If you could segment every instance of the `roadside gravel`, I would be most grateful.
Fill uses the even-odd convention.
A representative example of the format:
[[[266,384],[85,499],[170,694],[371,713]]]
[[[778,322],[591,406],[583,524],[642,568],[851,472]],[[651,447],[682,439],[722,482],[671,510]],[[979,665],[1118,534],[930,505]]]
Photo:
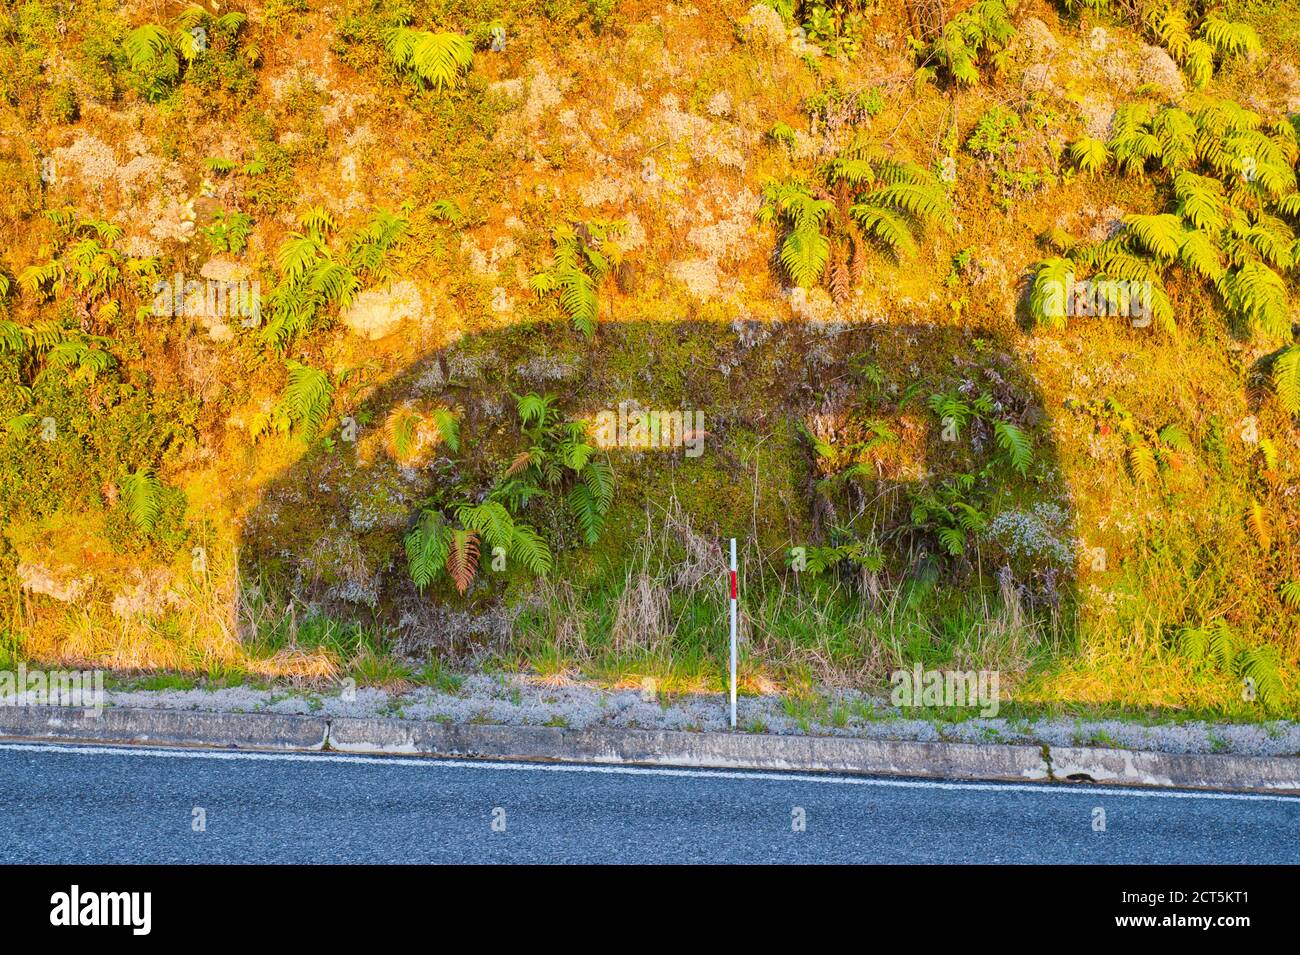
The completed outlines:
[[[467,676],[454,692],[420,687],[399,693],[372,688],[336,691],[235,688],[171,690],[116,689],[107,692],[109,706],[210,711],[381,717],[461,723],[561,726],[578,729],[608,727],[720,732],[729,728],[726,704],[722,694],[655,696],[639,690],[612,690],[577,682],[553,686],[536,678],[505,674]],[[779,696],[742,697],[738,704],[738,725],[742,731],[784,735],[815,735],[904,740],[985,743],[1045,743],[1055,746],[1101,746],[1175,753],[1223,753],[1258,756],[1300,756],[1300,722],[1282,720],[1259,724],[1170,723],[1149,725],[1123,721],[1046,718],[1030,722],[999,717],[950,722],[915,719],[883,700],[849,690],[835,694],[829,707],[810,708],[807,714],[792,713]]]

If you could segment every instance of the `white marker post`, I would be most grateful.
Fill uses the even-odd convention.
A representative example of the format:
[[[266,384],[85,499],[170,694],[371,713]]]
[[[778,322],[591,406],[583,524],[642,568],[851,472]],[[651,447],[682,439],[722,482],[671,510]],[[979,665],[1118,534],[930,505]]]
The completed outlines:
[[[738,592],[736,546],[736,539],[732,538],[730,542],[730,724],[732,729],[736,728],[737,716],[736,712],[737,698],[737,606]]]

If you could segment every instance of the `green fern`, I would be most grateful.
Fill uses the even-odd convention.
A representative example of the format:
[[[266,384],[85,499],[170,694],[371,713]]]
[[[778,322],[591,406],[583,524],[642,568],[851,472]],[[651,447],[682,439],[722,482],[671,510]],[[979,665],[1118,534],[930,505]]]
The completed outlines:
[[[286,364],[288,381],[274,415],[276,426],[283,434],[294,430],[305,440],[310,442],[323,431],[333,401],[333,387],[327,373],[290,359]]]
[[[1285,284],[1277,272],[1260,262],[1248,262],[1237,269],[1226,272],[1219,284],[1220,291],[1231,306],[1250,323],[1270,336],[1279,337],[1289,334],[1291,325],[1290,311]]]
[[[1074,280],[1074,264],[1066,258],[1054,257],[1041,261],[1036,267],[1031,287],[1029,303],[1031,313],[1038,324],[1055,329],[1063,328],[1068,323],[1067,304],[1071,291],[1070,285]]]
[[[421,592],[437,579],[444,570],[449,554],[451,531],[441,513],[431,509],[423,509],[415,525],[403,540],[410,579]]]
[[[1069,148],[1070,157],[1079,170],[1090,176],[1094,176],[1105,170],[1112,160],[1110,151],[1105,142],[1092,137],[1085,136],[1075,141]]]
[[[1178,199],[1178,213],[1195,227],[1214,234],[1223,229],[1227,221],[1225,213],[1226,200],[1222,183],[1214,178],[1198,175],[1184,168],[1178,171],[1173,178],[1175,193]]]
[[[141,533],[148,533],[154,528],[161,516],[162,508],[162,486],[156,476],[148,468],[142,467],[125,476],[120,483],[119,492],[129,520]]]
[[[1202,21],[1199,32],[1202,38],[1207,42],[1221,55],[1244,55],[1258,53],[1262,48],[1259,38],[1252,26],[1243,22],[1228,21],[1217,13],[1211,12]]]
[[[172,38],[165,29],[155,24],[145,24],[129,32],[124,39],[122,45],[132,69],[139,72],[149,69],[156,63],[172,53]]]
[[[1281,665],[1276,651],[1271,645],[1242,651],[1234,663],[1237,674],[1244,680],[1249,680],[1253,686],[1255,698],[1267,709],[1274,709],[1281,703],[1284,692],[1284,687],[1281,676]]]
[[[980,80],[981,59],[990,64],[996,72],[1001,68],[1007,46],[1017,34],[1002,0],[980,0],[971,7],[949,19],[932,45],[923,50],[924,60],[937,62],[960,85],[977,85]]]
[[[1007,421],[999,420],[994,422],[995,440],[1007,455],[1012,467],[1022,475],[1026,474],[1033,457],[1032,442],[1026,433],[1017,426]]]
[[[385,47],[391,59],[398,67],[406,70],[438,91],[454,88],[460,84],[462,75],[470,69],[473,59],[473,45],[467,37],[454,33],[436,33],[418,30],[403,26],[391,29],[384,34]]]
[[[501,547],[511,556],[519,560],[534,574],[544,575],[550,572],[553,556],[533,527],[515,521],[502,503],[495,501],[486,501],[477,505],[462,505],[457,510],[457,519],[469,530],[476,532],[491,548]]]
[[[1281,407],[1289,415],[1300,414],[1300,343],[1295,343],[1288,346],[1277,355],[1272,364],[1271,381]]]
[[[764,187],[764,202],[759,212],[759,220],[766,224],[780,220],[786,224],[787,233],[781,245],[780,258],[787,274],[798,287],[811,287],[821,278],[829,258],[830,242],[822,233],[822,225],[833,209],[833,205],[829,200],[816,198],[804,184],[796,182],[781,183],[773,182]]]
[[[1129,231],[1133,234],[1138,245],[1146,251],[1164,260],[1172,260],[1178,257],[1182,234],[1182,226],[1178,216],[1166,213],[1151,215],[1126,215],[1123,220]]]
[[[623,222],[607,222],[596,220],[575,225],[563,224],[552,231],[553,261],[549,268],[532,276],[530,286],[538,297],[558,292],[561,306],[569,316],[574,328],[589,339],[595,334],[598,318],[598,303],[597,286],[609,271],[621,261],[621,251],[616,238],[624,227]]]

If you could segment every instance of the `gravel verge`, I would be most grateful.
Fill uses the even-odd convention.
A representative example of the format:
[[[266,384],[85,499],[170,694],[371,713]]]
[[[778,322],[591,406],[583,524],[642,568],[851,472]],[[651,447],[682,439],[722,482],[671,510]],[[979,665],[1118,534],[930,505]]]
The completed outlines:
[[[582,683],[549,684],[537,678],[504,674],[467,676],[454,693],[419,687],[402,693],[370,688],[336,690],[231,688],[174,690],[115,689],[107,692],[108,706],[192,711],[395,718],[443,723],[698,731],[727,731],[728,714],[723,694],[652,696],[639,690],[613,690]],[[1146,724],[1119,720],[974,718],[958,722],[918,719],[878,698],[849,690],[835,696],[835,718],[792,715],[780,696],[741,697],[738,706],[738,727],[744,731],[781,736],[803,735],[928,742],[1025,743],[1067,747],[1090,746],[1184,754],[1228,754],[1252,756],[1300,756],[1300,723],[1284,720],[1252,724],[1220,724],[1201,722]]]

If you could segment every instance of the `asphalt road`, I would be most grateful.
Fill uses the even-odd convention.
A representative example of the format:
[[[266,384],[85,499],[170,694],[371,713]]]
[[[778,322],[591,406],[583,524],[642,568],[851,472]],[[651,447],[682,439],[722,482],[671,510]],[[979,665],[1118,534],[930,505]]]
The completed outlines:
[[[977,862],[1216,863],[1300,863],[1300,798],[1063,786],[946,783],[878,778],[447,761],[407,757],[376,758],[0,743],[0,863],[521,862],[748,862],[973,863]]]

